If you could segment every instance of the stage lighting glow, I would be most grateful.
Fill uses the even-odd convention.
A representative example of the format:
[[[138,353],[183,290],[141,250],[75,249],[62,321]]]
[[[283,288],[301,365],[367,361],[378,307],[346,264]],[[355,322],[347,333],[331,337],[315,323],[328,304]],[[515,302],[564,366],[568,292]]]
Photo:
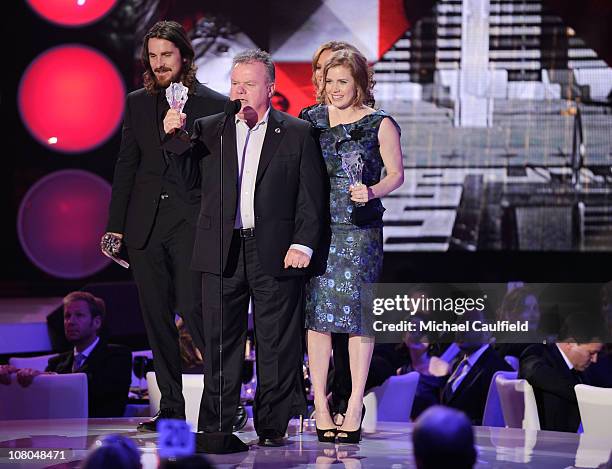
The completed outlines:
[[[45,146],[59,152],[71,153],[88,151],[100,145],[113,135],[121,120],[123,112],[125,89],[121,76],[111,61],[98,51],[85,46],[72,44],[58,47],[45,52],[33,61],[22,77],[18,93],[18,105],[23,122],[35,139]]]
[[[20,243],[25,253],[32,263],[51,276],[62,278],[82,278],[96,273],[108,265],[110,260],[100,252],[99,243],[104,232],[111,192],[110,184],[101,177],[83,170],[62,170],[45,176],[31,187],[21,202],[18,215],[17,228]]]
[[[60,25],[70,27],[77,27],[89,24],[97,21],[104,17],[116,4],[118,0],[28,0],[28,3],[33,10],[43,18],[48,21]]]

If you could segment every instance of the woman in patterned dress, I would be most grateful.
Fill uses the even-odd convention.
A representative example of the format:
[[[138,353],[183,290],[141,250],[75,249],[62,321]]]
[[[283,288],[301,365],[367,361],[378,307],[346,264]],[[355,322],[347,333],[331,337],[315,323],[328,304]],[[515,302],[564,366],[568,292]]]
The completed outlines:
[[[351,380],[348,347],[348,335],[343,333],[331,333],[333,364],[333,370],[327,383],[329,387],[329,409],[336,426],[340,426],[344,419],[351,390]],[[321,44],[312,56],[312,82],[317,97],[323,84],[323,73],[325,65],[333,53],[345,49],[349,49],[359,52],[352,45],[343,41],[331,41]],[[305,107],[300,113],[299,118],[306,119],[305,114],[319,104]]]
[[[372,74],[363,55],[355,49],[344,49],[333,53],[323,69],[323,84],[319,93],[319,105],[306,110],[301,117],[310,121],[319,132],[319,140],[330,180],[331,241],[326,272],[322,276],[311,279],[307,288],[306,311],[306,326],[308,330],[308,353],[315,400],[317,431],[320,441],[358,442],[360,438],[364,389],[370,363],[374,342],[362,320],[361,302],[362,284],[378,282],[382,268],[382,214],[384,210],[380,199],[403,184],[403,169],[399,126],[386,112],[373,109]],[[352,387],[345,418],[338,430],[331,417],[326,398],[326,381],[331,349],[331,332],[349,334],[349,353]],[[363,163],[363,184],[350,185],[348,174],[343,168],[343,157],[352,152],[358,152]],[[383,166],[387,174],[381,178]]]

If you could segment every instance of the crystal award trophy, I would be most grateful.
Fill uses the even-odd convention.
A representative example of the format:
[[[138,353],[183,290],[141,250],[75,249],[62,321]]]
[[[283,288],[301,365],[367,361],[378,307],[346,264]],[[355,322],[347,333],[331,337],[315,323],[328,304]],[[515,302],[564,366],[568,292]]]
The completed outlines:
[[[121,266],[125,268],[129,268],[129,263],[119,257],[122,244],[122,239],[118,236],[112,233],[106,233],[102,238],[100,247],[103,254],[108,257]]]
[[[351,186],[356,186],[362,184],[362,179],[363,161],[360,152],[356,151],[352,151],[346,153],[342,155],[342,167],[348,176],[349,180]],[[356,206],[360,207],[366,204],[362,202],[353,202]]]
[[[166,98],[170,108],[181,113],[188,99],[188,88],[180,82],[178,83],[171,83],[166,89]],[[163,148],[166,150],[176,154],[181,154],[188,148],[190,141],[189,135],[182,127],[181,129],[177,129],[171,134],[167,134],[163,142]]]

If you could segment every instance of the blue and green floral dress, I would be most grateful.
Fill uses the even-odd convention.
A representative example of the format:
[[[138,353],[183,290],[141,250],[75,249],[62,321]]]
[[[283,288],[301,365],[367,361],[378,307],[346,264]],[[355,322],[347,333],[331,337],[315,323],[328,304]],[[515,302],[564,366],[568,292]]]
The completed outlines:
[[[384,118],[390,118],[399,130],[397,123],[384,111],[378,110],[352,123],[330,127],[327,105],[316,105],[302,111],[301,117],[311,123],[319,133],[319,140],[330,181],[331,240],[326,272],[321,276],[311,278],[306,289],[306,328],[321,332],[347,333],[359,335],[370,335],[362,316],[362,284],[378,282],[381,273],[383,257],[382,216],[385,210],[379,198],[371,200],[363,207],[358,207],[350,200],[349,177],[342,167],[342,155],[354,151],[360,151],[363,162],[362,182],[369,187],[379,182],[384,165],[380,154],[378,136],[379,127]]]

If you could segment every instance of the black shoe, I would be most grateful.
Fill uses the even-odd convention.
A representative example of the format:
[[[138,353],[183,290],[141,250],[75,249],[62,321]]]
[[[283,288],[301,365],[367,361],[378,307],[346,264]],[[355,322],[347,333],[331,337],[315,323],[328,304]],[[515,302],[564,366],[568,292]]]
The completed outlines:
[[[149,420],[141,422],[137,425],[137,431],[144,432],[157,432],[157,422],[162,419],[170,419],[185,420],[185,415],[180,414],[173,409],[161,409],[156,415]]]
[[[248,415],[244,406],[240,405],[238,407],[232,423],[232,431],[237,432],[245,427],[248,420]]]
[[[231,433],[223,433],[217,432],[207,433],[195,433],[196,445],[196,453],[227,454],[249,451],[249,446],[244,443],[235,435]]]
[[[285,446],[285,441],[283,437],[267,438],[260,437],[259,440],[259,446],[272,447],[280,447]]]
[[[339,443],[344,443],[355,444],[361,442],[361,425],[357,430],[353,431],[347,431],[338,429],[336,437],[336,441]]]
[[[339,427],[336,434],[336,441],[339,443],[344,443],[355,444],[361,442],[361,432],[362,430],[361,425],[363,421],[365,414],[365,405],[363,405],[362,410],[361,421],[360,426],[357,430],[353,431],[349,431],[341,430]]]
[[[338,427],[339,428],[344,422],[344,421],[346,414],[346,407],[343,411],[339,411],[335,413],[333,413],[332,418],[334,422]],[[361,422],[363,422],[365,414],[365,405],[362,406],[362,411]],[[338,417],[342,417],[342,421],[340,422],[337,421]]]
[[[284,436],[279,433],[275,431],[262,430],[259,434],[259,445],[269,447],[278,447],[285,446],[285,441]]]
[[[338,429],[334,427],[329,429],[320,429],[315,426],[317,437],[319,442],[328,443],[334,443],[336,440],[336,436]]]

